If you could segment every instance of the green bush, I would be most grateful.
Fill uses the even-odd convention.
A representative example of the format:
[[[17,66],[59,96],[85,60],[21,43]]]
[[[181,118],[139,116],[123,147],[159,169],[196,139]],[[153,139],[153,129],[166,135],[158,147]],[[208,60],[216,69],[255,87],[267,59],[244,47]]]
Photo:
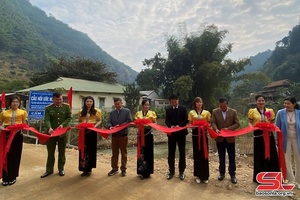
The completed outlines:
[[[164,119],[166,115],[165,107],[153,107],[155,108],[151,109],[152,110],[156,113],[157,117],[157,119]]]

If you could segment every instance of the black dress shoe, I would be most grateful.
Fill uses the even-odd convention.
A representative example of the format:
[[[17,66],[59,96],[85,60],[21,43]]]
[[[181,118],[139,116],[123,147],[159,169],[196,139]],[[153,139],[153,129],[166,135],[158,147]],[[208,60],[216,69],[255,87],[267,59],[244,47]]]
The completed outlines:
[[[150,178],[150,174],[144,174],[140,176],[140,178],[141,180]]]
[[[169,180],[173,178],[174,174],[173,173],[169,173],[167,176],[167,180]]]
[[[237,180],[235,176],[231,176],[231,182],[235,184],[237,183]]]
[[[12,181],[9,181],[9,185],[12,185],[16,183],[16,179]]]
[[[178,177],[182,180],[186,179],[185,178],[185,176],[183,172],[179,174],[181,175]]]
[[[220,181],[222,181],[225,177],[225,175],[223,174],[219,174],[218,179]]]
[[[122,170],[121,172],[121,176],[125,177],[126,175],[126,170]]]
[[[91,172],[84,172],[80,175],[83,177],[84,176],[90,176],[91,174]]]
[[[54,172],[46,172],[42,175],[41,176],[40,178],[43,178],[48,176],[52,174]]]
[[[59,175],[62,176],[66,175],[65,174],[64,170],[60,170],[62,171],[59,171]]]
[[[2,183],[3,186],[8,186],[9,184],[10,183],[5,181],[3,182]]]

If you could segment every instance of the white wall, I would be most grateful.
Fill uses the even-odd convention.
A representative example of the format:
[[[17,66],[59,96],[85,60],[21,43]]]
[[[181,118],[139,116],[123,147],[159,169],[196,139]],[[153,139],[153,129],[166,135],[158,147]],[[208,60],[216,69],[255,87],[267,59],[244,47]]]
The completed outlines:
[[[83,98],[85,98],[87,96],[91,96],[94,98],[95,102],[95,107],[98,108],[99,108],[100,102],[100,98],[104,98],[105,101],[104,102],[105,106],[102,108],[100,108],[101,110],[110,111],[114,108],[114,98],[121,98],[125,106],[126,103],[124,99],[124,95],[122,94],[101,93],[87,92],[74,92],[73,90],[72,103],[72,114],[75,114],[82,108],[83,104],[82,105]],[[64,97],[68,96],[66,95],[68,94],[63,94]]]

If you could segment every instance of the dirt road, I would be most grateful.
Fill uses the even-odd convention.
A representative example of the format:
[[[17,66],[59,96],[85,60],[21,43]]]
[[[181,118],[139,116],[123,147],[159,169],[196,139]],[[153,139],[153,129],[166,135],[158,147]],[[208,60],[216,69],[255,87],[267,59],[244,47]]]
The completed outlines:
[[[177,176],[171,180],[166,180],[167,167],[167,163],[166,159],[155,159],[155,172],[150,179],[141,180],[136,174],[136,164],[134,155],[128,158],[128,168],[126,177],[121,177],[120,173],[112,177],[106,176],[110,168],[110,154],[98,154],[98,161],[97,166],[90,177],[81,177],[78,169],[78,154],[77,150],[71,149],[67,149],[67,162],[65,168],[66,176],[60,177],[57,172],[41,180],[40,175],[45,171],[46,153],[46,147],[42,145],[28,144],[24,143],[20,173],[15,185],[6,187],[0,186],[0,200],[39,199],[50,199],[73,200],[98,199],[111,200],[118,199],[122,200],[149,199],[168,199],[172,200],[181,199],[191,200],[196,199],[215,199],[230,200],[237,199],[241,200],[245,199],[249,200],[253,199],[272,199],[270,197],[259,198],[254,195],[256,185],[250,181],[252,172],[246,164],[240,164],[237,172],[238,184],[232,185],[228,177],[221,182],[217,180],[216,158],[212,158],[210,162],[211,170],[211,177],[208,184],[197,184],[192,175],[192,162],[190,158],[187,162],[186,178],[183,182]],[[294,189],[295,193],[293,199],[300,199],[300,193],[298,189]],[[284,199],[279,197],[274,197],[273,199]],[[245,174],[245,170],[250,171]]]

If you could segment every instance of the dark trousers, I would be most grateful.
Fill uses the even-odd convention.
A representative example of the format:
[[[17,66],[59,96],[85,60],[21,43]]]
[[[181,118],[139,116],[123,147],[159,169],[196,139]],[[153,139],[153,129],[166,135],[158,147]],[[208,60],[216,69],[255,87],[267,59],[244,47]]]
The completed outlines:
[[[46,168],[46,172],[53,172],[54,165],[55,161],[55,154],[56,144],[58,144],[58,170],[60,171],[64,170],[64,166],[66,161],[65,153],[66,145],[66,138],[67,140],[66,134],[61,137],[60,136],[54,137],[49,138],[49,139],[46,144],[47,144],[47,150],[48,154]]]
[[[186,140],[186,136],[185,132],[175,132],[168,136],[168,158],[169,172],[173,174],[175,173],[175,160],[176,144],[178,144],[179,154],[179,172],[184,172],[184,171],[186,167],[185,150]]]
[[[222,142],[216,142],[217,146],[219,158],[219,173],[221,174],[225,174],[226,170],[225,171],[226,161],[226,148],[228,153],[229,163],[228,170],[230,175],[233,176],[234,176],[236,171],[235,154],[235,143],[228,143],[225,138]]]
[[[193,143],[193,151],[194,169],[194,176],[198,177],[201,180],[208,180],[209,176],[209,160],[205,158],[204,149],[204,142],[206,142],[207,150],[208,153],[208,139],[206,135],[206,141],[203,140],[203,138],[202,134],[207,134],[201,132],[200,135],[200,149],[199,151],[198,136],[198,128],[195,129],[193,129],[192,141]]]
[[[2,178],[3,182],[7,182],[15,180],[19,175],[19,170],[21,158],[23,143],[23,136],[21,133],[21,131],[17,132],[11,144],[10,149],[7,155],[7,170],[6,172],[3,168],[3,176]],[[7,141],[10,134],[10,132],[6,132],[6,141]]]
[[[90,172],[92,171],[92,168],[96,168],[97,156],[97,132],[89,130],[85,130],[85,136],[84,153],[84,157],[85,158],[81,159],[81,151],[79,151],[79,171]]]

